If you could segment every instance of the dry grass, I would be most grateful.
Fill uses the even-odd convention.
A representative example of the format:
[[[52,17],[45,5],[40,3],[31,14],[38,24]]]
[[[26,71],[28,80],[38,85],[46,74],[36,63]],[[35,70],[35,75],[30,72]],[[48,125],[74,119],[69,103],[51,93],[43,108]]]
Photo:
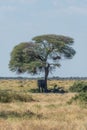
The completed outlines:
[[[31,93],[28,91],[32,88],[36,88],[37,84],[36,85],[36,81],[32,80],[33,81],[23,80],[25,81],[11,80],[1,80],[0,83],[0,90],[4,90],[15,91],[22,93],[25,92],[31,95],[34,100],[35,98],[35,101],[33,102],[16,102],[4,103],[0,103],[0,130],[87,130],[87,109],[80,106],[76,104],[70,104],[72,105],[67,104],[67,101],[70,101],[68,100],[76,94],[73,93],[57,94],[49,93],[45,94],[35,93]],[[55,82],[58,86],[62,87],[67,90],[73,83],[75,81],[67,81],[69,80],[59,81],[52,80],[47,82],[49,87],[53,87],[55,84]]]

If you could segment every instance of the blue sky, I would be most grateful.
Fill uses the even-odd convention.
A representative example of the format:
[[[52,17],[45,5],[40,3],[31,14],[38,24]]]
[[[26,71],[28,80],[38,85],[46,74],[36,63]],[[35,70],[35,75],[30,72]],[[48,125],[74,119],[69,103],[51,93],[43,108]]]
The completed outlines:
[[[14,46],[24,41],[29,41],[33,38],[32,37],[44,34],[55,34],[69,36],[73,38],[75,42],[73,46],[77,53],[76,54],[73,58],[72,60],[67,60],[61,61],[61,68],[58,68],[54,73],[53,71],[53,76],[67,77],[72,76],[79,76],[79,77],[83,76],[83,77],[87,76],[87,57],[86,59],[87,53],[87,0],[36,0],[0,0],[0,41],[1,45],[0,50],[0,76],[17,76],[16,74],[9,71],[8,65],[10,58],[10,54]]]

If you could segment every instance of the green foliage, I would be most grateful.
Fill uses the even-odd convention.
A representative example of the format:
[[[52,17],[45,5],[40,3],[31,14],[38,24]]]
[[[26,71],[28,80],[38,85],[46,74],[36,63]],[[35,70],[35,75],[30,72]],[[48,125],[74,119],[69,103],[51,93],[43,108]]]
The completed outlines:
[[[53,57],[58,58],[58,61],[61,57],[60,54],[62,54],[62,57],[69,58],[69,59],[73,57],[75,54],[75,50],[71,47],[69,47],[73,44],[74,40],[70,37],[65,36],[61,35],[48,34],[48,35],[37,36],[32,39],[36,42],[34,43],[39,43],[44,45],[47,51],[47,55],[48,53],[50,57],[51,55],[51,59],[55,58]],[[59,57],[56,57],[57,56]]]
[[[29,95],[25,93],[22,93],[18,92],[20,93],[10,91],[6,91],[2,90],[4,91],[0,91],[0,102],[6,103],[11,102],[18,101],[25,102],[29,102],[34,101],[34,100],[31,95]]]
[[[87,105],[87,92],[83,92],[81,93],[77,96],[77,100],[78,98],[81,102],[85,102]]]
[[[48,42],[49,43],[55,44],[59,44],[61,46],[65,44],[70,44],[71,45],[74,41],[72,38],[61,35],[49,34],[45,35],[43,35],[34,37],[33,39],[34,41],[35,39],[36,43],[40,43],[44,41],[44,40]]]
[[[69,89],[69,91],[74,92],[87,92],[87,82],[84,82],[78,81],[74,83]]]
[[[69,91],[73,92],[77,92],[79,94],[76,94],[73,98],[72,97],[68,103],[70,104],[74,102],[87,105],[87,82],[79,81],[75,82],[69,89]]]
[[[76,95],[72,98],[71,98],[69,102],[68,100],[68,104],[70,104],[74,102],[77,102],[78,103],[87,105],[87,92],[82,92]]]
[[[31,43],[24,42],[26,43],[21,43],[13,48],[13,51],[11,53],[11,59],[9,63],[9,66],[10,70],[14,72],[15,71],[19,73],[23,73],[27,71],[28,69],[28,71],[31,70],[33,59],[35,62],[35,59],[32,53],[34,52],[30,52],[29,54],[25,53],[26,48],[28,48],[32,49],[33,48],[33,44]]]
[[[60,61],[62,57],[64,57],[68,59],[71,59],[75,54],[75,50],[70,46],[73,44],[74,40],[72,38],[60,35],[56,35],[52,34],[54,35],[45,35],[34,37],[32,42],[29,42],[21,43],[13,48],[13,51],[11,53],[11,58],[9,64],[9,66],[10,70],[14,72],[15,71],[19,73],[23,73],[26,72],[36,74],[38,72],[45,71],[45,69],[46,67],[48,72],[49,72],[56,67],[59,67],[60,65],[59,61]],[[48,62],[48,61],[50,58],[52,62]]]

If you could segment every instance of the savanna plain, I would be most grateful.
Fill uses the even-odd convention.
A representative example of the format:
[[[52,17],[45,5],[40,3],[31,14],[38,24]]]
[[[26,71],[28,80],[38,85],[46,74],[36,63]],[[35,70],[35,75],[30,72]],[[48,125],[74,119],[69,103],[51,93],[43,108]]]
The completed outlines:
[[[76,81],[74,80],[48,80],[48,87],[49,89],[54,88],[55,85],[62,88],[65,92],[63,93],[59,92],[55,93],[54,92],[44,93],[39,93],[37,89],[37,81],[35,80],[30,80],[26,79],[22,80],[15,80],[11,79],[9,80],[0,80],[0,130],[87,130],[87,107],[84,105],[80,104],[77,102],[69,103],[70,99],[76,95],[76,93],[70,92],[68,92],[69,87]]]

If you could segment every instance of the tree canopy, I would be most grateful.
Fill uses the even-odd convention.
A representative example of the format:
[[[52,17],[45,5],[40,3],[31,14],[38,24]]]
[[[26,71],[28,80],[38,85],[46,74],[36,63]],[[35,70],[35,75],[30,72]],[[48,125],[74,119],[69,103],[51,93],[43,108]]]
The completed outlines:
[[[73,38],[61,35],[47,34],[49,35],[43,35],[34,37],[31,42],[27,42],[21,43],[14,47],[11,53],[11,57],[9,65],[9,67],[11,71],[15,71],[19,73],[23,73],[26,72],[34,74],[37,74],[39,72],[45,72],[45,79],[47,83],[47,78],[50,71],[54,69],[55,67],[59,67],[60,65],[60,60],[63,58],[68,59],[72,59],[76,52],[75,51],[72,47],[72,46],[74,42]]]

